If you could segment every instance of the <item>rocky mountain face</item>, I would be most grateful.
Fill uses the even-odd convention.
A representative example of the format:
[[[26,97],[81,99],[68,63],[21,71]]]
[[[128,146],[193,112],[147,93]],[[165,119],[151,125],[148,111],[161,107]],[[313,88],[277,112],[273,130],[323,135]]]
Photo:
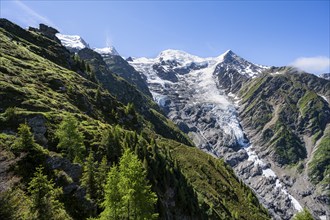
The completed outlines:
[[[230,51],[214,58],[202,58],[188,54],[182,51],[167,50],[160,53],[158,57],[152,59],[142,58],[136,58],[129,62],[138,71],[147,78],[148,85],[153,97],[169,118],[177,124],[193,141],[199,148],[218,157],[223,157],[234,169],[237,175],[256,192],[260,200],[269,210],[275,219],[289,219],[303,207],[309,208],[315,217],[322,219],[329,215],[329,161],[328,157],[329,153],[329,81],[306,73],[301,73],[294,69],[285,67],[281,68],[269,67],[254,64],[247,61]]]
[[[235,176],[232,169],[222,160],[216,158],[195,148],[185,134],[161,113],[156,103],[152,102],[151,97],[139,90],[137,85],[133,85],[109,69],[101,55],[86,47],[79,50],[77,54],[71,53],[57,41],[41,32],[34,30],[27,31],[5,19],[0,19],[0,171],[0,219],[25,219],[30,212],[32,198],[28,191],[29,184],[37,167],[43,167],[46,177],[54,182],[54,186],[60,188],[58,201],[65,213],[73,219],[84,219],[97,217],[103,209],[99,202],[87,196],[87,189],[82,183],[82,177],[86,171],[85,161],[89,152],[94,152],[95,159],[91,163],[100,164],[102,157],[106,159],[106,169],[117,163],[112,153],[109,157],[107,152],[117,148],[119,153],[128,148],[138,156],[147,172],[149,181],[158,198],[155,210],[161,219],[269,219],[268,213],[251,190]],[[82,156],[82,162],[70,160],[65,152],[57,147],[59,142],[56,132],[67,114],[78,120],[77,130],[82,134],[85,151]],[[27,149],[14,148],[20,137],[18,126],[22,124],[31,128],[32,135],[30,139],[38,151]],[[109,140],[111,145],[108,150],[103,142],[105,131],[111,131]],[[200,68],[192,64],[189,68],[196,69]]]
[[[275,171],[274,179],[276,185],[287,181],[292,195],[299,200],[301,205],[309,207],[314,213],[314,215],[319,217],[329,216],[329,155],[330,151],[329,146],[330,108],[329,109],[330,88],[330,84],[329,80],[322,79],[314,75],[301,72],[295,69],[286,67],[280,68],[272,68],[265,72],[257,78],[248,82],[240,92],[241,101],[240,104],[240,116],[242,120],[242,125],[245,129],[256,152],[259,157],[268,162],[270,167]]]
[[[150,97],[152,97],[147,84],[145,78],[143,77],[144,75],[139,74],[131,65],[116,52],[116,53],[113,52],[114,48],[110,51],[100,49],[98,50],[94,50],[99,53],[102,57],[107,66],[110,70],[126,80],[133,85],[136,86],[139,91],[146,95]]]
[[[330,80],[330,73],[322,73],[324,74],[320,74],[319,77]]]

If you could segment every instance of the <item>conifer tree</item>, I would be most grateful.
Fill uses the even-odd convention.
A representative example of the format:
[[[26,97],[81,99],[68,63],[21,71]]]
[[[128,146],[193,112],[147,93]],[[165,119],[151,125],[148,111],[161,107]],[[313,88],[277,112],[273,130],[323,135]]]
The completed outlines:
[[[54,220],[59,220],[72,219],[66,212],[62,203],[59,202],[58,197],[63,191],[59,188],[55,188],[54,183],[46,178],[48,177],[43,174],[43,168],[38,168],[29,184],[28,191],[31,195],[32,205],[31,211],[37,220],[47,220],[51,219]]]
[[[82,71],[85,71],[86,69],[85,61],[83,60],[81,60],[80,63],[80,67]]]
[[[89,64],[87,63],[85,63],[86,67],[86,71],[89,72],[91,72],[91,69]]]
[[[35,219],[36,217],[31,212],[31,206],[32,204],[30,199],[23,190],[17,187],[18,188],[12,188],[6,191],[1,192],[0,195],[0,219],[13,220],[22,220]]]
[[[56,136],[58,137],[59,141],[57,147],[64,150],[65,153],[66,151],[67,156],[70,160],[81,161],[85,150],[85,147],[83,142],[84,138],[83,134],[78,130],[78,123],[77,119],[70,114],[64,118],[64,119],[59,126],[59,127],[56,132]]]
[[[119,219],[121,215],[120,213],[122,205],[121,200],[121,196],[119,192],[119,182],[120,178],[118,168],[115,164],[110,170],[108,174],[107,183],[105,186],[104,190],[105,192],[105,196],[104,200],[105,200],[102,205],[105,209],[104,210],[101,214],[101,220],[113,219],[115,220]]]
[[[98,167],[97,172],[96,180],[97,182],[97,203],[100,204],[104,201],[104,188],[107,180],[108,168],[107,160],[106,156],[104,156],[101,161]]]
[[[118,162],[121,155],[121,129],[119,126],[115,126],[111,128],[104,131],[102,137],[101,144],[104,148],[106,150],[106,154],[109,161],[117,163]]]
[[[148,183],[146,178],[147,176],[146,172],[143,168],[143,166],[141,162],[128,148],[124,153],[120,161],[119,168],[120,172],[119,191],[122,196],[122,200],[123,206],[126,210],[125,215],[129,220],[130,218],[137,219],[150,219],[155,218],[154,209],[154,205],[157,200],[156,194],[151,191],[151,187]]]
[[[155,193],[151,191],[151,187],[146,178],[147,175],[142,163],[129,149],[126,149],[119,163],[119,168],[116,166],[112,167],[109,173],[108,180],[105,190],[105,202],[103,203],[105,210],[101,214],[101,219],[157,219],[158,214],[154,213],[154,206],[157,200],[157,197]]]
[[[100,86],[99,86],[96,91],[95,98],[95,100],[98,104],[101,100],[101,91],[99,90],[101,90]]]
[[[93,200],[94,201],[96,199],[97,195],[97,181],[96,177],[97,173],[96,168],[96,164],[94,161],[94,156],[92,151],[91,151],[84,164],[83,169],[83,174],[81,180],[81,185],[86,188],[86,193],[88,198]]]
[[[30,130],[30,127],[26,124],[20,124],[19,128],[18,129],[18,137],[15,142],[14,144],[14,148],[18,150],[27,151],[33,150],[34,149],[36,144],[35,143],[33,136],[33,135]]]

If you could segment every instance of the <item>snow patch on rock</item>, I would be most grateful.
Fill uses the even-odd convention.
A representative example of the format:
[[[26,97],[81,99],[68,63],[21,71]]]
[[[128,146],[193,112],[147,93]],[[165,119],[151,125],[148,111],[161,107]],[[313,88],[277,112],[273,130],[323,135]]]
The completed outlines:
[[[80,36],[76,35],[66,35],[58,33],[57,32],[56,36],[61,42],[63,46],[69,49],[70,50],[76,50],[78,51],[87,47],[88,49],[89,47],[89,46]]]
[[[112,46],[108,46],[110,47],[100,48],[93,48],[93,50],[103,56],[109,56],[111,55],[116,56],[120,56],[116,49]]]

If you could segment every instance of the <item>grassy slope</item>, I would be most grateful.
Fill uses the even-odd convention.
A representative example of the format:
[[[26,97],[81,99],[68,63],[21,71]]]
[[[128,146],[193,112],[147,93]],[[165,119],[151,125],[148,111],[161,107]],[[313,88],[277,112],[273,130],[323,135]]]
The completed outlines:
[[[223,161],[205,153],[196,148],[187,148],[183,145],[179,143],[163,139],[159,142],[159,146],[168,147],[171,156],[177,163],[182,172],[198,194],[199,199],[203,200],[209,204],[212,204],[213,210],[221,219],[228,219],[232,218],[237,219],[267,219],[267,211],[260,206],[257,199],[250,189],[243,184],[235,175],[230,167],[223,162]]]
[[[314,183],[321,182],[321,184],[325,185],[329,184],[330,180],[330,162],[329,164],[330,158],[330,128],[328,128],[325,132],[323,137],[318,145],[311,162],[309,164],[309,174],[311,178]]]

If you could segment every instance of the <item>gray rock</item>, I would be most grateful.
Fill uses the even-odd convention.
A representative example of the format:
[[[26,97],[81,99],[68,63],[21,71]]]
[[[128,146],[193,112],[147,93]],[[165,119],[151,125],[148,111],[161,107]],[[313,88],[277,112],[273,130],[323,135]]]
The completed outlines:
[[[38,115],[28,120],[28,123],[29,125],[32,129],[34,136],[36,142],[41,145],[45,147],[47,146],[48,141],[45,135],[47,131],[47,128],[45,124],[46,123],[46,119],[42,115]]]
[[[52,169],[62,170],[68,175],[69,175],[74,182],[79,182],[80,179],[82,175],[82,166],[79,164],[72,164],[68,159],[56,156],[52,157],[47,158],[46,162],[50,167]]]

